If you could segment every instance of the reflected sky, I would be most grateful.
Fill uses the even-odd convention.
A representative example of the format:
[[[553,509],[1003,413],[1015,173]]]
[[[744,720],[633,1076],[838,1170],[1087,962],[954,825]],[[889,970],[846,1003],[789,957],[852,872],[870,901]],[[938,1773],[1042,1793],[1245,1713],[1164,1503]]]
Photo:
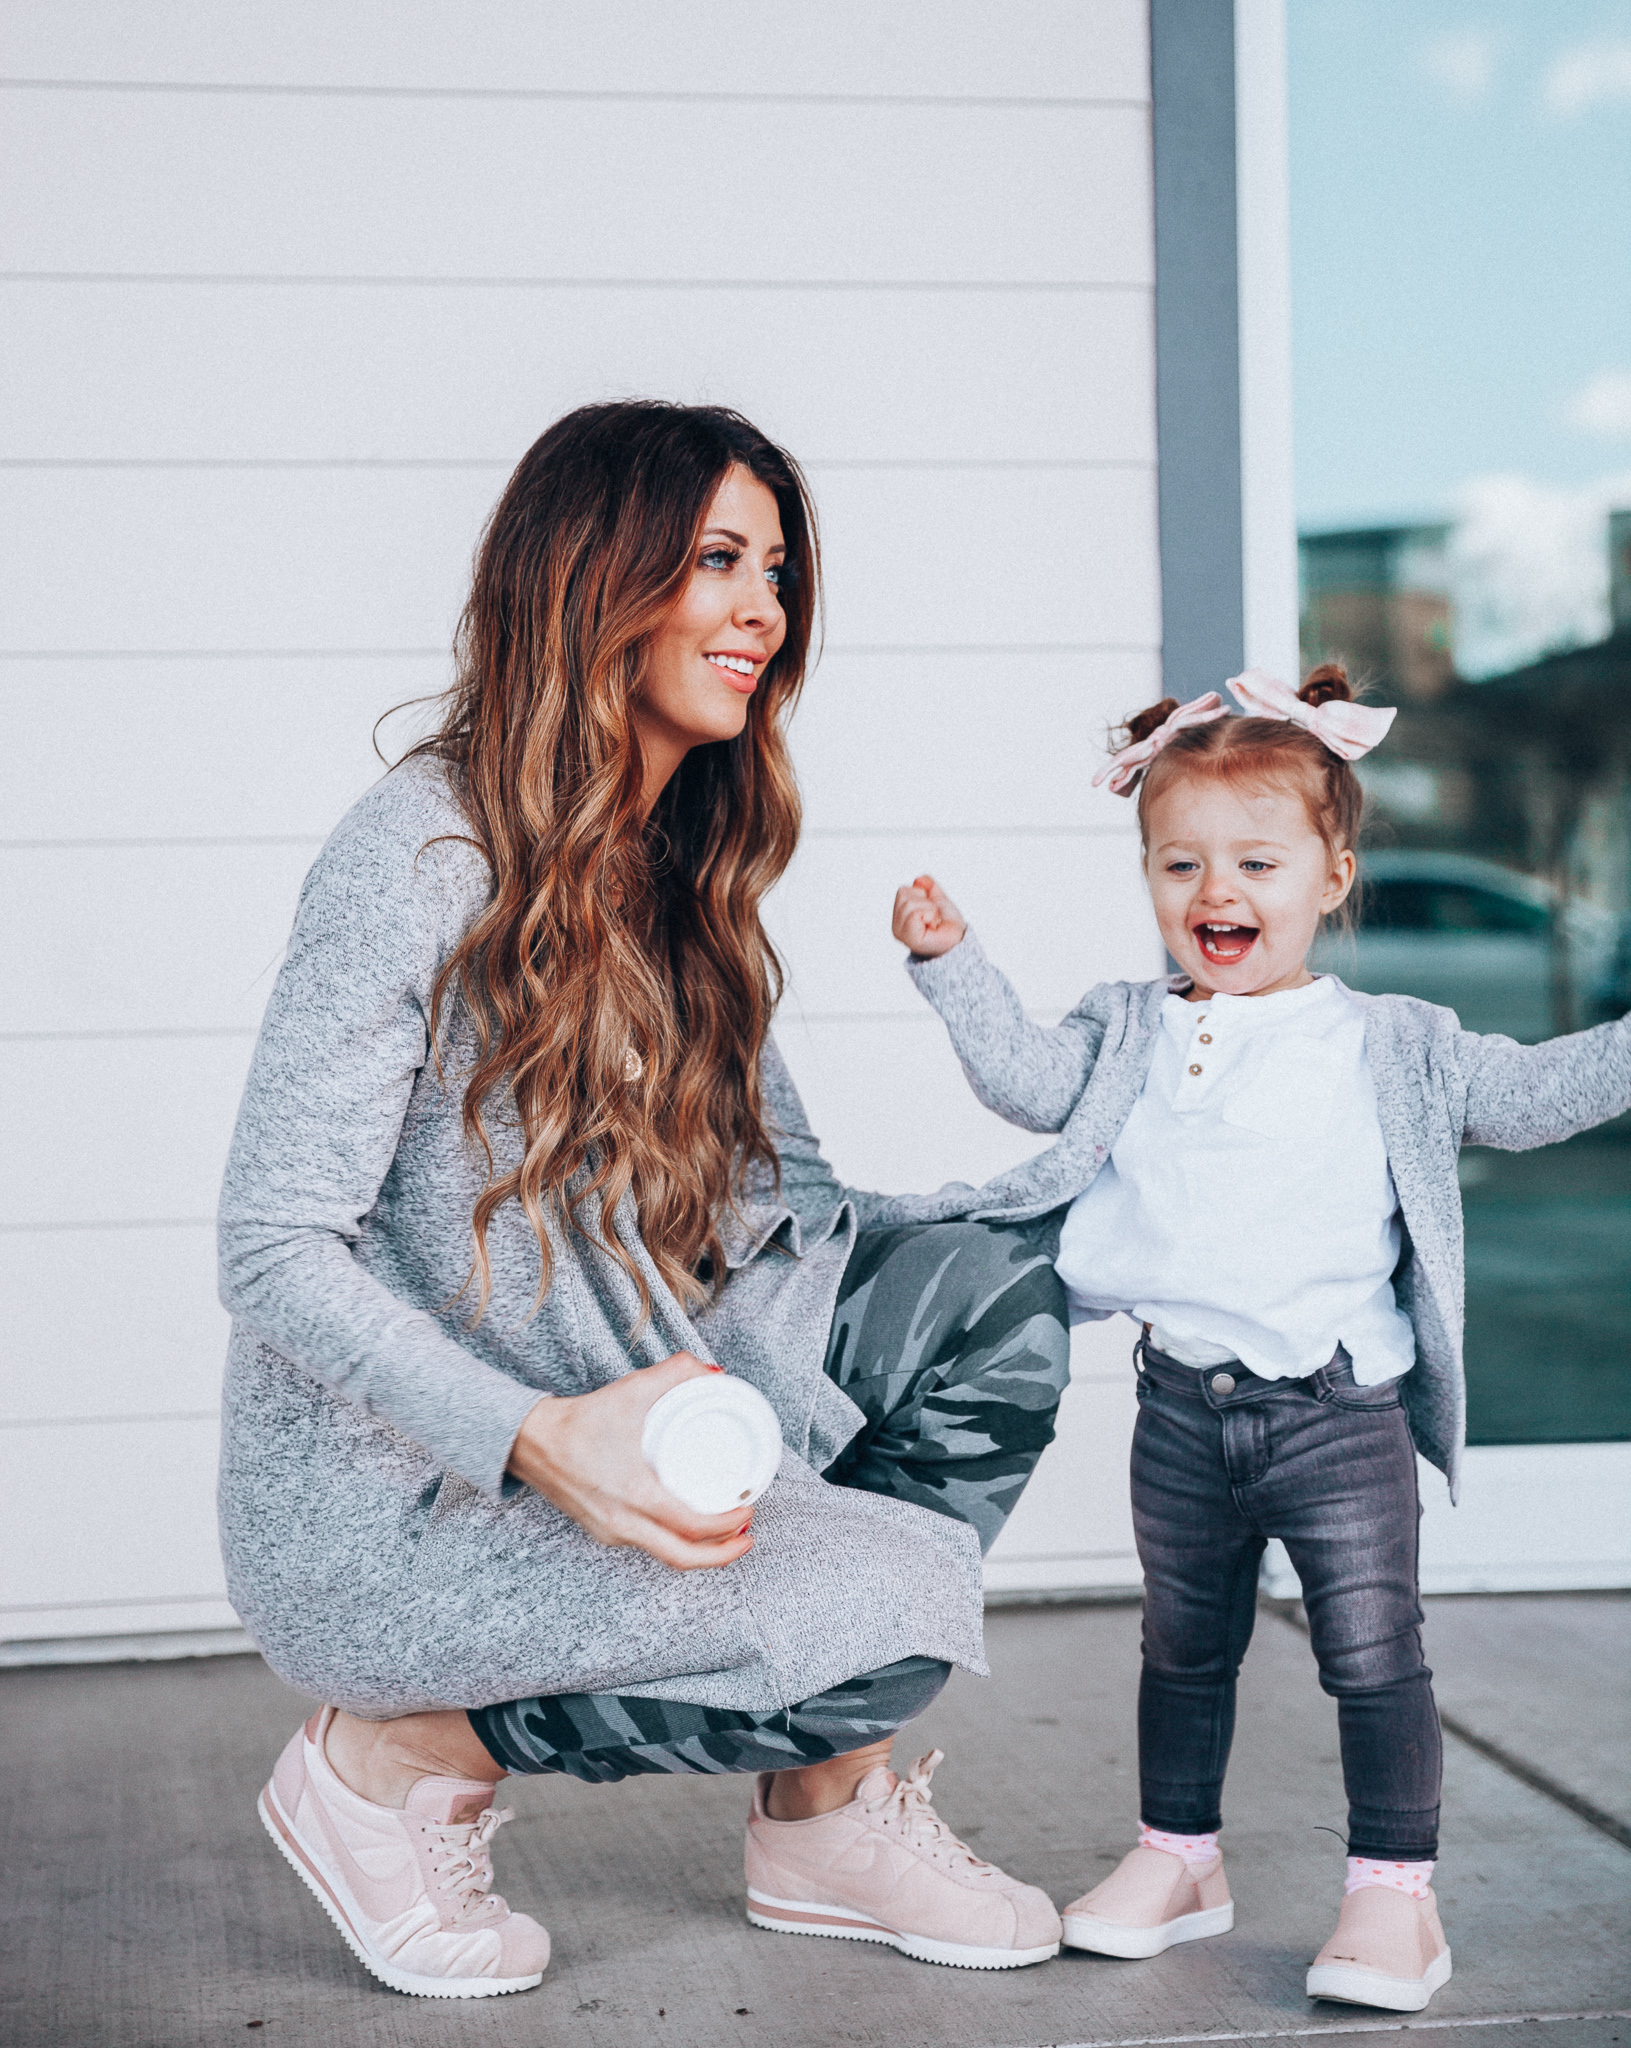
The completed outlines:
[[[1298,496],[1301,523],[1332,526],[1447,514],[1472,478],[1506,472],[1552,487],[1580,486],[1631,464],[1631,3],[1615,0],[1289,0]]]

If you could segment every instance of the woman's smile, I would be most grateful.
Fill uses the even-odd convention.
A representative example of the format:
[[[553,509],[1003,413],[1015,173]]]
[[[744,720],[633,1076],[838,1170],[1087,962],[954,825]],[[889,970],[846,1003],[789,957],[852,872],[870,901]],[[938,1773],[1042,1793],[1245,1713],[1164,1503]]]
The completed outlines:
[[[705,654],[705,660],[723,674],[729,686],[745,695],[751,695],[756,686],[759,669],[768,658],[763,652],[716,652]]]

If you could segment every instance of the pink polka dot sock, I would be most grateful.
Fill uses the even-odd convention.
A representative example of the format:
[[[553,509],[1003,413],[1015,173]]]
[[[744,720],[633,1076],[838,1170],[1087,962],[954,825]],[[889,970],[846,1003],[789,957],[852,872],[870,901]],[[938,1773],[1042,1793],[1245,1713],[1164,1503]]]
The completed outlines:
[[[1425,1900],[1435,1867],[1435,1861],[1391,1862],[1348,1856],[1344,1895],[1369,1887],[1390,1887],[1417,1900]]]
[[[1181,1835],[1155,1829],[1141,1823],[1138,1845],[1181,1857],[1187,1865],[1198,1867],[1211,1863],[1219,1854],[1217,1832],[1195,1835]]]

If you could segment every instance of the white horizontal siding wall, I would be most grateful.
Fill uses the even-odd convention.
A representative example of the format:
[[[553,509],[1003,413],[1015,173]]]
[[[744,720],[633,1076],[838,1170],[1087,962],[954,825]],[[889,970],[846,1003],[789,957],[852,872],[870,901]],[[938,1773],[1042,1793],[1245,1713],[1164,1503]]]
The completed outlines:
[[[895,10],[844,0],[789,13],[725,4],[698,18],[650,1],[567,6],[36,4],[10,8],[0,34],[9,205],[0,224],[0,367],[18,402],[4,425],[0,805],[0,1034],[1,1636],[29,1640],[228,1628],[211,1507],[223,1317],[215,1304],[211,1213],[242,1076],[304,868],[341,811],[377,772],[369,729],[389,707],[438,690],[477,531],[511,464],[552,417],[586,398],[635,391],[737,404],[810,465],[830,564],[827,651],[795,725],[809,830],[772,914],[794,972],[782,1037],[837,1164],[853,1180],[897,1188],[981,1176],[1034,1146],[975,1106],[886,935],[894,885],[927,865],[944,878],[1039,1010],[1058,1010],[1098,976],[1155,970],[1125,811],[1086,786],[1105,723],[1158,694],[1148,58],[1142,0],[1036,0]],[[991,1569],[994,1586],[1124,1583],[1135,1575],[1121,1473],[1130,1407],[1124,1337],[1088,1343],[1060,1436]]]

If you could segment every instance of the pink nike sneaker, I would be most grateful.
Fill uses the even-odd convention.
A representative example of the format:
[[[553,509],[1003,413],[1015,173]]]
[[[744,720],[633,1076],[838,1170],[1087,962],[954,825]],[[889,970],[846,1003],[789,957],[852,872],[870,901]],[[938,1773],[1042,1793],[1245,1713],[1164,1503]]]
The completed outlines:
[[[1220,1855],[1210,1864],[1194,1870],[1179,1856],[1143,1845],[1132,1849],[1109,1876],[1082,1898],[1064,1908],[1063,1941],[1067,1946],[1121,1958],[1149,1958],[1176,1944],[1224,1933],[1233,1928],[1234,1911]]]
[[[361,1962],[387,1986],[410,1995],[450,1998],[489,1997],[532,1988],[540,1981],[550,1955],[549,1935],[536,1921],[511,1911],[491,1889],[490,1841],[512,1811],[492,1809],[492,1785],[441,1777],[424,1777],[412,1788],[403,1811],[372,1804],[346,1787],[325,1758],[325,1739],[334,1709],[324,1707],[289,1741],[257,1803],[261,1818],[277,1846],[317,1898]]]
[[[1305,1990],[1309,1997],[1408,2012],[1424,2009],[1434,1993],[1451,1977],[1451,1956],[1438,1915],[1436,1897],[1430,1888],[1420,1900],[1388,1887],[1368,1885],[1343,1897],[1337,1928],[1308,1971]]]
[[[851,1803],[829,1814],[787,1823],[770,1819],[764,1807],[769,1775],[757,1779],[745,1848],[749,1922],[773,1931],[884,1943],[918,1960],[967,1968],[1008,1969],[1038,1963],[1058,1953],[1060,1917],[1045,1892],[1017,1882],[975,1855],[938,1817],[929,1800],[929,1781],[943,1754],[938,1749],[919,1759],[905,1780],[881,1765],[864,1777]]]

